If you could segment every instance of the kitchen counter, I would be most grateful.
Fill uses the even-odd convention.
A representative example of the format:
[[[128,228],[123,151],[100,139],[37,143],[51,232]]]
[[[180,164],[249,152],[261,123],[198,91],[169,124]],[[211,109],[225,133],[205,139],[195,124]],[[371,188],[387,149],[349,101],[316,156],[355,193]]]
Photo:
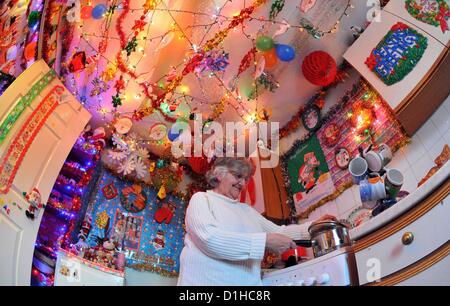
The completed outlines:
[[[450,172],[450,162],[448,162],[422,185],[403,199],[385,211],[354,228],[350,230],[349,234],[352,240],[356,241],[385,225],[403,214],[418,204],[427,196],[443,183],[448,180]]]

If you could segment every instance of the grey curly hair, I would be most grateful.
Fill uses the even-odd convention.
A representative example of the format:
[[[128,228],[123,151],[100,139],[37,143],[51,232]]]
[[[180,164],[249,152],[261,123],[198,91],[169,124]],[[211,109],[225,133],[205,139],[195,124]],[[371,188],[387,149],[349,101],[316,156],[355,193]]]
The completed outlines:
[[[217,178],[227,172],[240,175],[245,178],[248,178],[252,176],[255,170],[253,165],[248,159],[244,158],[237,158],[225,157],[216,159],[213,166],[206,174],[206,180],[209,185],[213,188],[217,187],[221,181]]]

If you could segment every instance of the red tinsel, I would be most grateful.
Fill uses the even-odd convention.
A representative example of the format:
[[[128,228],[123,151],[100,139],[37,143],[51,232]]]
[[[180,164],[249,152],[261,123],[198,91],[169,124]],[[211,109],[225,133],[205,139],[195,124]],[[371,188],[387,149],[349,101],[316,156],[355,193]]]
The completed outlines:
[[[256,48],[255,47],[248,51],[241,61],[238,72],[237,77],[247,69],[252,65],[250,64],[254,61],[256,50]]]
[[[127,43],[125,34],[122,28],[122,24],[123,22],[130,10],[129,6],[130,2],[130,0],[123,0],[122,3],[122,11],[117,21],[116,28],[117,31],[119,35],[121,47],[121,49],[124,49],[126,47],[126,43]]]

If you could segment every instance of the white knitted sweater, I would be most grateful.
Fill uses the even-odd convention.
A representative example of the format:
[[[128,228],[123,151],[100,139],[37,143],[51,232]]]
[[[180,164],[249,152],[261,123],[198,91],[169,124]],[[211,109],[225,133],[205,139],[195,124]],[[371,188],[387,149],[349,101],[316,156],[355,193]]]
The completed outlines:
[[[189,203],[186,214],[186,234],[183,248],[180,259],[180,270],[178,285],[191,285],[222,286],[226,285],[247,286],[261,285],[261,263],[264,253],[266,241],[266,233],[279,233],[284,234],[294,239],[310,239],[307,229],[310,222],[299,225],[279,226],[266,219],[250,206],[214,192],[208,191],[194,194]]]

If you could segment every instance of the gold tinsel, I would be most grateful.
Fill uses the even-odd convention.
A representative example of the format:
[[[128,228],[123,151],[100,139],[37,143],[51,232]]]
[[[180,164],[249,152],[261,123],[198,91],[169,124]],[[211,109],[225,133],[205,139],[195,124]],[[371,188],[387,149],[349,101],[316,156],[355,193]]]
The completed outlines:
[[[103,229],[105,228],[109,220],[109,217],[106,211],[101,211],[103,212],[97,214],[96,224],[98,228]]]

